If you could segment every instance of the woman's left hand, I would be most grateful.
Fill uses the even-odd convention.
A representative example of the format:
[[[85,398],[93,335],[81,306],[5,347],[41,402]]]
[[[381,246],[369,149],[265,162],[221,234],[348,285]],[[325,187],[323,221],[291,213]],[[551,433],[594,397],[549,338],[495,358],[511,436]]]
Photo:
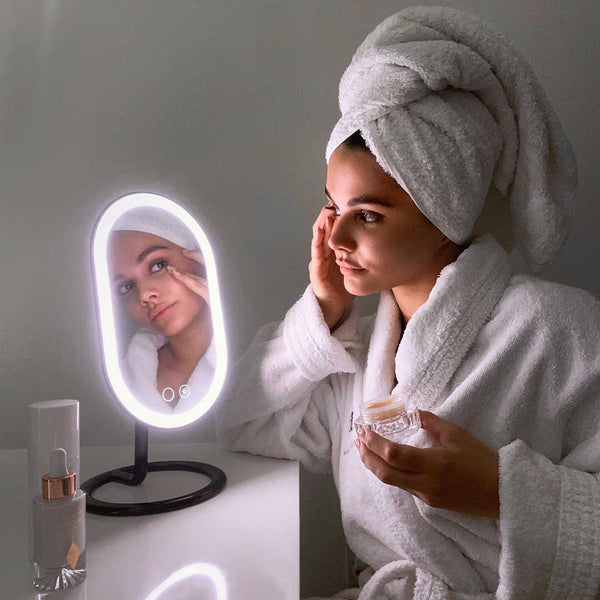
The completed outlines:
[[[358,428],[357,444],[362,462],[384,483],[402,488],[432,507],[447,509],[461,513],[495,518],[499,517],[499,485],[498,454],[473,437],[464,429],[443,419],[428,411],[420,411],[422,427],[434,435],[436,440],[432,447],[420,448],[394,443],[365,428]]]
[[[171,265],[166,267],[169,274],[182,283],[189,289],[204,299],[208,306],[210,306],[210,298],[208,286],[206,279],[197,275],[187,272],[181,272]],[[202,256],[199,250],[188,250],[184,249],[183,253],[186,258],[193,260],[203,265],[206,265]]]

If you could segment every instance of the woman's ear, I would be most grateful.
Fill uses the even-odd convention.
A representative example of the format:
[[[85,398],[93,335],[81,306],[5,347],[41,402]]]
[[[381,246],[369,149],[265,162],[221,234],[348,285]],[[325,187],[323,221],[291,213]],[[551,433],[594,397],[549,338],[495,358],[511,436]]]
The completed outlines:
[[[440,239],[440,250],[447,254],[456,258],[469,244],[470,240],[462,244],[458,244],[454,242],[440,231],[441,238]]]
[[[457,245],[455,243],[450,240],[447,236],[440,231],[439,233],[440,237],[440,247],[443,248],[453,245]]]

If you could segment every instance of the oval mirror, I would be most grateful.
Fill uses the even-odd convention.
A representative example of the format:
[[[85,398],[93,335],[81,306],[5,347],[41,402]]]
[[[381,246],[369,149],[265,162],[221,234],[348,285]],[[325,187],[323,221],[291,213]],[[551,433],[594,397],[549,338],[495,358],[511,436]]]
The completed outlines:
[[[136,419],[154,427],[173,428],[187,425],[197,420],[212,406],[222,388],[227,366],[227,358],[222,311],[214,256],[208,238],[196,220],[178,204],[161,196],[148,193],[135,193],[113,202],[99,219],[94,232],[92,254],[105,371],[110,385],[120,404]]]

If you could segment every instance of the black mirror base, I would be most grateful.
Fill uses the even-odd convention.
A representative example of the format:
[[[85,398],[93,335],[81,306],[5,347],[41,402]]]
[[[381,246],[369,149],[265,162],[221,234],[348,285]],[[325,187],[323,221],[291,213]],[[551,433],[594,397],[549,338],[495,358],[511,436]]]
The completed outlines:
[[[214,497],[226,486],[226,474],[218,467],[205,463],[190,461],[168,461],[148,462],[148,426],[144,423],[135,421],[135,433],[134,464],[102,473],[87,480],[81,485],[81,489],[87,493],[86,508],[87,512],[109,516],[136,516],[156,514],[177,510],[195,505]],[[169,499],[149,502],[131,503],[116,503],[103,501],[94,497],[94,492],[103,485],[112,482],[119,483],[130,486],[140,485],[145,480],[147,473],[157,471],[185,471],[198,473],[208,477],[210,481],[207,485],[200,489],[187,494]]]
[[[94,497],[94,492],[105,484],[112,482],[122,483],[128,485],[137,485],[142,482],[134,483],[136,465],[130,465],[102,473],[91,478],[81,485],[81,489],[87,493],[87,512],[109,516],[136,516],[156,514],[177,510],[198,504],[215,496],[222,491],[226,483],[226,474],[216,466],[205,463],[189,461],[160,461],[147,463],[147,472],[166,471],[185,471],[198,473],[210,478],[210,482],[202,488],[184,495],[164,500],[138,503],[115,503],[103,501]]]

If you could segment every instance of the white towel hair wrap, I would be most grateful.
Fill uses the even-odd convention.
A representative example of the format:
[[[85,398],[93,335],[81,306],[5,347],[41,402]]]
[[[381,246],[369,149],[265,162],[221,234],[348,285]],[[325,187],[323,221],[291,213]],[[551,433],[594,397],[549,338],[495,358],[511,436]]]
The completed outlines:
[[[119,217],[113,226],[112,231],[138,231],[152,234],[172,242],[183,248],[191,250],[197,248],[198,244],[194,235],[185,224],[176,217],[164,209],[159,208],[142,206],[135,208],[129,210]]]
[[[361,44],[340,81],[339,100],[342,116],[333,130],[326,151],[327,162],[335,149],[352,134],[359,130],[381,167],[404,188],[424,215],[451,240],[460,245],[469,241],[476,221],[486,202],[504,203],[491,211],[510,219],[513,239],[528,265],[536,273],[554,259],[567,239],[570,229],[572,204],[577,184],[576,160],[570,144],[541,86],[531,68],[507,39],[470,14],[444,7],[411,7],[384,20]],[[495,189],[501,193],[501,198],[488,193]]]

